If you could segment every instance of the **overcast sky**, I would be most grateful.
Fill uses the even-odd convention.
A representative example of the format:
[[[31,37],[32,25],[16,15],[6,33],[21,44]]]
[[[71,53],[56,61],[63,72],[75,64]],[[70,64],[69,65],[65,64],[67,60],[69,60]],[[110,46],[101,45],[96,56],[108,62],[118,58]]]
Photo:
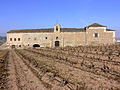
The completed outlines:
[[[91,24],[95,22],[100,24],[108,26],[108,29],[113,29],[117,30],[117,37],[120,37],[120,0],[0,0],[0,33],[5,33],[10,30],[13,29],[28,29],[47,28],[53,28],[54,24],[57,22],[62,26],[60,27],[73,28],[81,28]]]

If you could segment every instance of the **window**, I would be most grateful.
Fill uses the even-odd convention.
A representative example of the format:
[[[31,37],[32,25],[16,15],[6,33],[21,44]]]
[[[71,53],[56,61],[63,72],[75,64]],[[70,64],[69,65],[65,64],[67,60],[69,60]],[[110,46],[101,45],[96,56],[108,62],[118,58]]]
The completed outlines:
[[[18,38],[18,41],[20,41],[20,38]]]
[[[56,31],[58,31],[58,26],[56,26]]]
[[[96,37],[99,37],[99,35],[100,34],[96,33],[95,32],[94,37],[98,38]]]
[[[29,43],[28,46],[30,46]]]
[[[36,38],[33,39],[36,40]]]
[[[14,38],[14,41],[16,41],[16,38]]]
[[[10,41],[12,41],[12,38],[10,38]]]
[[[47,37],[44,38],[47,39]]]
[[[21,47],[21,45],[18,46]]]
[[[55,38],[58,39],[58,37]]]

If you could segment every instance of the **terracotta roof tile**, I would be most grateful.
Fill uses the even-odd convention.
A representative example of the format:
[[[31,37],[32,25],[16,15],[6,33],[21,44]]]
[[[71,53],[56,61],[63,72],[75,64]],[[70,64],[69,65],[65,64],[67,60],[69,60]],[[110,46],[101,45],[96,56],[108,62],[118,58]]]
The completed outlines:
[[[54,32],[54,28],[49,28],[47,29],[29,29],[17,30],[13,30],[6,32],[9,33],[41,33],[42,31],[42,33],[46,32],[49,33]],[[85,32],[85,28],[61,28],[61,32]]]
[[[108,26],[104,26],[97,23],[94,23],[88,26],[86,27],[106,27]]]

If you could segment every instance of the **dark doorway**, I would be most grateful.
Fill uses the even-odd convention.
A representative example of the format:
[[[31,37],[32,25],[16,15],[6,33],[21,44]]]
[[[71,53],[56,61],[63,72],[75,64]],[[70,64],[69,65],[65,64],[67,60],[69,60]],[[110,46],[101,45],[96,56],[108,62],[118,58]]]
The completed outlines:
[[[58,26],[56,26],[56,31],[58,31]]]
[[[59,41],[55,41],[55,47],[59,47]]]
[[[35,48],[36,47],[40,47],[40,45],[38,44],[34,44],[33,47]]]
[[[15,45],[12,45],[12,49],[16,48],[15,47]]]

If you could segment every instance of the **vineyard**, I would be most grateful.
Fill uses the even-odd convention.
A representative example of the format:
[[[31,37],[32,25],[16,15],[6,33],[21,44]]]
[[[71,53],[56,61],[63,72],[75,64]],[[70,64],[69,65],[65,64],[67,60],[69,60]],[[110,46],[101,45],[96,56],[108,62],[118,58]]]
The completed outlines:
[[[24,90],[119,90],[120,88],[120,45],[116,44],[117,45],[91,46],[87,46],[71,47],[59,48],[61,47],[55,48],[48,48],[32,49],[32,48],[21,50],[16,49],[14,50],[10,50],[0,51],[0,65],[1,63],[0,68],[2,68],[0,71],[0,88],[6,88],[12,90],[12,89],[19,90],[19,89]],[[8,81],[7,83],[4,81]],[[2,74],[5,73],[5,75]],[[7,87],[5,86],[8,85]]]
[[[7,67],[8,63],[6,59],[8,54],[8,50],[0,50],[0,90],[8,89],[7,88],[7,83],[6,85],[7,80],[8,79],[6,79],[8,75],[7,71]]]

